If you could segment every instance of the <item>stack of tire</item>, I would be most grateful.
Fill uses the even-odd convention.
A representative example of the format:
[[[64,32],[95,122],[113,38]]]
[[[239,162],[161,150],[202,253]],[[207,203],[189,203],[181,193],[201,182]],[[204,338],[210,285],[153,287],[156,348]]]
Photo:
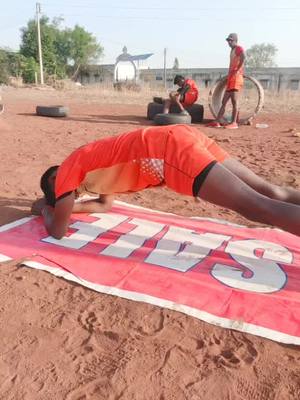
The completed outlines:
[[[154,124],[159,125],[184,124],[197,123],[201,123],[203,120],[204,109],[202,105],[196,103],[192,105],[185,108],[189,115],[184,115],[180,114],[180,110],[178,106],[172,105],[170,109],[170,113],[166,114],[162,113],[164,108],[163,104],[160,104],[156,102],[152,102],[148,104],[147,111],[147,119],[155,121]]]

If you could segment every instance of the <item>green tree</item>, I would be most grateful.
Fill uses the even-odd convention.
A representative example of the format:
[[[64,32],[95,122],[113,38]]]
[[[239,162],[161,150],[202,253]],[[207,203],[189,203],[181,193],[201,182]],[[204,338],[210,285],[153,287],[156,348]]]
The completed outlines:
[[[81,27],[77,25],[72,29],[68,28],[62,30],[61,26],[62,18],[54,18],[51,23],[48,17],[44,16],[40,19],[42,49],[43,55],[43,64],[46,75],[53,75],[59,78],[64,78],[70,69],[75,79],[81,67],[96,59],[103,53],[103,49],[94,36]],[[22,35],[22,39],[20,51],[26,58],[33,58],[38,64],[37,24],[35,20],[30,20],[25,28],[21,29]]]
[[[178,70],[179,68],[179,62],[177,57],[175,57],[173,67],[174,70]]]
[[[0,49],[0,83],[8,83],[11,76],[18,78],[22,77],[23,81],[27,83],[31,83],[35,82],[35,73],[39,71],[39,65],[33,57],[26,57],[18,52],[13,51],[9,49]]]
[[[49,17],[44,16],[40,19],[41,35],[41,40],[43,55],[43,64],[46,75],[56,75],[59,77],[65,77],[66,66],[63,59],[61,60],[58,53],[57,44],[59,40],[59,28],[55,19],[54,23],[49,23]],[[27,27],[21,29],[22,37],[20,52],[26,57],[33,57],[38,63],[38,53],[37,30],[37,25],[35,20],[30,20],[27,25]]]
[[[17,52],[12,52],[12,51],[7,53],[8,62],[9,66],[9,71],[10,75],[11,75],[18,78],[23,76],[23,73],[25,65],[27,60],[26,57],[21,54]]]
[[[272,67],[276,67],[275,58],[277,51],[276,45],[263,43],[261,44],[256,44],[246,51],[246,61],[245,63],[247,68],[251,69],[255,69]]]
[[[0,49],[0,83],[6,83],[8,82],[9,72],[9,67],[7,51],[4,49]]]
[[[96,60],[103,54],[103,47],[98,43],[96,39],[92,34],[88,32],[82,27],[76,25],[73,29],[68,31],[67,35],[69,40],[69,58],[73,65],[73,74],[72,78],[76,79],[77,76],[80,69],[81,68],[87,65],[87,64]]]
[[[22,71],[22,75],[24,82],[29,83],[34,83],[35,81],[36,74],[39,72],[39,65],[33,57],[26,57],[24,61]]]

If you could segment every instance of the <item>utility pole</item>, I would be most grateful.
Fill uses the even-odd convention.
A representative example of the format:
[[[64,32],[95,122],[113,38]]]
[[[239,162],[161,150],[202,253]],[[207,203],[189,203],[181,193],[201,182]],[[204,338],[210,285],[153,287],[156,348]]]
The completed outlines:
[[[166,58],[167,50],[168,49],[164,48],[164,79],[163,77],[164,81],[164,87],[166,90],[167,86],[167,81],[166,66]]]
[[[42,52],[41,40],[40,25],[40,21],[41,5],[40,3],[36,3],[36,12],[37,26],[38,44],[39,59],[40,71],[40,82],[42,86],[44,83],[43,67]]]

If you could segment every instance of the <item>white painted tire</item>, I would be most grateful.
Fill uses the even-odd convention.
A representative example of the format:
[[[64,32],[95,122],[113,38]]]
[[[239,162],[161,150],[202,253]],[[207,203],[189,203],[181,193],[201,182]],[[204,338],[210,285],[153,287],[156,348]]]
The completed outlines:
[[[263,106],[264,102],[264,92],[263,88],[257,79],[253,77],[249,76],[244,76],[244,80],[250,82],[255,88],[257,92],[257,102],[250,111],[246,113],[246,115],[239,119],[239,124],[247,124],[247,122],[253,119],[261,110]],[[210,90],[209,95],[209,107],[212,114],[216,118],[219,110],[222,104],[222,100],[226,89],[227,80],[227,76],[216,83],[216,85]],[[241,115],[243,111],[241,107],[240,111]]]

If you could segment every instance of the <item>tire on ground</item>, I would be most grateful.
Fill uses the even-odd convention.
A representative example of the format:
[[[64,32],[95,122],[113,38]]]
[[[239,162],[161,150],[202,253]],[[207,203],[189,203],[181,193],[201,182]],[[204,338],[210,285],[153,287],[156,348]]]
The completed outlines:
[[[199,123],[203,121],[204,108],[202,104],[195,104],[186,107],[186,111],[187,110],[191,116],[191,118],[193,123]],[[155,102],[152,102],[148,104],[147,111],[147,119],[149,120],[153,120],[156,115],[162,113],[163,111],[163,104],[159,104]],[[180,108],[176,105],[171,105],[170,112],[174,114],[176,113],[180,113]]]
[[[40,116],[55,117],[64,117],[68,115],[69,110],[68,108],[61,105],[56,105],[58,106],[37,106],[36,109],[36,114]]]
[[[156,114],[161,113],[162,113],[163,109],[163,104],[161,104],[154,102],[152,102],[148,104],[147,111],[147,119],[149,120],[153,120]]]
[[[163,125],[182,124],[190,124],[191,122],[191,116],[189,115],[171,114],[173,113],[164,114],[158,113],[154,118],[154,124],[157,125]]]
[[[227,83],[227,76],[225,76],[215,84],[215,86],[210,90],[209,95],[209,108],[214,118],[217,118],[218,113],[220,108],[221,108],[223,96],[225,92]],[[258,94],[258,98],[257,103],[251,112],[246,117],[239,119],[239,124],[245,124],[256,116],[261,110],[264,104],[264,90],[262,86],[258,80],[251,76],[244,75],[244,80],[252,83],[256,90]]]
[[[195,123],[200,123],[203,121],[204,109],[203,105],[195,103],[193,105],[189,106],[186,107],[186,109],[189,113],[191,116],[192,122]]]

